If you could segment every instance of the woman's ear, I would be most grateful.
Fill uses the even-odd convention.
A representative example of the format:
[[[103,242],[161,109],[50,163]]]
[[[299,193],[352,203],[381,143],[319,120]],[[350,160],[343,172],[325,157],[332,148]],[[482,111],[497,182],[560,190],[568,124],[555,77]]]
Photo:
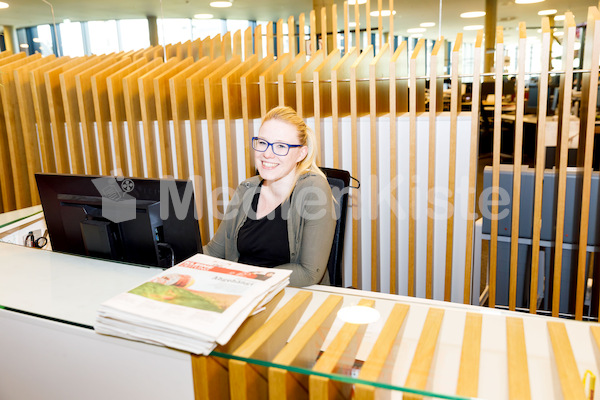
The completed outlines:
[[[300,151],[296,162],[298,163],[305,159],[308,153],[308,147],[306,146],[302,146],[301,148],[300,146]]]

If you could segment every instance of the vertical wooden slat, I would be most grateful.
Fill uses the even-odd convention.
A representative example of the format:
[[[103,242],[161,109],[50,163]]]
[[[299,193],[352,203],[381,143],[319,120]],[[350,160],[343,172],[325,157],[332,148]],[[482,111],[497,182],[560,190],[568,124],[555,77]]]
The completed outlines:
[[[241,30],[237,30],[234,34],[232,43],[233,43],[232,55],[241,57],[243,56],[242,49],[242,39]],[[196,61],[199,59],[197,57],[193,59]]]
[[[140,57],[134,62],[110,75],[106,78],[111,122],[114,140],[113,144],[115,155],[116,175],[129,176],[133,173],[129,168],[129,155],[127,151],[127,145],[125,124],[127,119],[126,115],[123,82],[124,77],[145,65],[149,61],[144,57]],[[154,61],[158,63],[161,61]]]
[[[299,38],[299,47],[297,53],[304,53],[308,50],[306,50],[305,35],[305,16],[302,12],[299,16],[299,28],[298,32]]]
[[[230,32],[226,32],[223,36],[221,46],[221,54],[225,56],[226,60],[230,60],[232,57],[232,51],[231,34]]]
[[[359,2],[355,1],[354,7],[355,27],[355,40],[354,47],[356,47],[360,54],[361,49],[360,36],[360,17]]]
[[[558,162],[558,178],[556,204],[556,230],[554,260],[552,315],[557,317],[560,308],[561,285],[564,235],[564,225],[566,189],[566,177],[570,122],[573,75],[574,46],[576,31],[576,27],[572,13],[565,12],[562,65],[565,72],[561,77],[560,88],[560,97],[562,101],[559,105],[558,131],[556,151],[559,155]],[[582,310],[576,309],[575,317],[580,321],[582,317]]]
[[[326,7],[322,7],[321,10],[321,44],[322,46],[321,48],[324,52],[326,56],[328,53],[328,48],[327,41],[328,37],[327,32],[327,18]]]
[[[6,127],[12,172],[13,172],[13,188],[15,195],[17,209],[32,206],[32,196],[31,189],[33,184],[30,181],[30,175],[28,171],[28,161],[26,155],[26,142],[23,136],[21,115],[18,110],[19,106],[17,99],[17,87],[14,72],[16,69],[40,58],[40,53],[29,57],[24,57],[9,63],[0,66],[0,92],[2,99],[2,105]]]
[[[294,18],[293,16],[290,16],[287,21],[288,27],[288,34],[289,52],[287,52],[293,56],[295,56],[296,52],[296,37],[295,32],[296,28]],[[280,57],[284,54],[279,54],[276,56]]]
[[[277,48],[276,46],[277,52],[277,56],[281,55],[284,53],[283,46],[283,19],[279,19],[277,22],[276,29],[276,40]]]
[[[379,272],[380,260],[379,244],[381,240],[380,233],[379,191],[380,183],[378,179],[380,175],[379,166],[379,153],[378,148],[380,137],[377,127],[377,118],[382,115],[389,113],[389,84],[383,80],[389,77],[389,66],[392,54],[390,50],[389,45],[385,45],[377,54],[369,64],[369,97],[370,103],[369,107],[371,144],[370,152],[371,186],[371,284],[372,290],[380,290],[380,280],[381,276]],[[386,186],[382,182],[381,187]]]
[[[531,272],[530,293],[530,300],[529,307],[530,313],[536,313],[537,308],[538,290],[539,262],[541,227],[542,199],[543,193],[543,181],[545,165],[545,144],[546,116],[547,102],[541,100],[547,98],[548,86],[548,73],[550,65],[550,53],[552,34],[548,17],[542,18],[542,32],[541,55],[538,102],[537,135],[537,140],[535,174],[534,204],[533,223]]]
[[[311,81],[315,70],[325,59],[325,51],[322,49],[312,54],[311,58],[307,61],[296,71],[294,79],[295,83],[296,106],[296,110],[299,116],[303,118],[308,118],[314,116],[314,102],[313,89],[314,85]],[[321,137],[317,137],[317,141],[319,141]]]
[[[383,46],[383,27],[382,6],[382,0],[378,0],[378,42],[380,50]],[[392,12],[392,9],[390,9],[390,12]]]
[[[263,26],[259,25],[255,28],[254,33],[254,54],[257,54],[259,58],[263,58],[263,53],[262,32],[262,27]]]
[[[498,198],[500,158],[501,126],[501,101],[502,81],[503,77],[502,72],[502,68],[497,68],[495,76],[495,93],[494,116],[493,135],[492,188],[496,188],[492,193],[491,228],[490,259],[489,300],[489,307],[495,308],[497,259],[498,218]],[[496,58],[495,65],[503,65],[504,56],[503,35],[503,27],[498,25],[496,33]]]
[[[479,126],[480,98],[480,78],[482,51],[483,30],[478,30],[474,50],[471,104],[471,129],[470,150],[469,173],[469,188],[468,199],[466,244],[464,294],[463,302],[467,304],[471,302],[471,282],[473,263],[472,264],[473,248],[473,234],[475,218],[474,210],[475,206],[475,188],[477,176],[478,143],[479,135]],[[479,288],[472,289],[479,291]]]
[[[461,100],[460,96],[461,82],[459,77],[460,71],[459,59],[462,42],[462,33],[458,33],[452,53],[451,58],[451,63],[452,67],[451,72],[451,92],[450,115],[450,146],[449,151],[448,194],[448,212],[447,223],[445,280],[444,301],[451,301],[452,275],[453,258],[454,236],[454,220],[455,204],[454,204],[456,188],[456,161],[457,139],[457,119],[461,106]]]
[[[588,13],[584,54],[583,69],[591,70],[589,74],[581,74],[582,84],[582,93],[580,115],[580,142],[578,154],[584,154],[582,162],[577,164],[584,167],[583,174],[580,223],[576,296],[576,315],[582,316],[583,310],[586,282],[585,272],[586,266],[590,202],[592,166],[594,141],[599,65],[593,60],[598,60],[600,56],[600,13],[596,7],[589,7]]]
[[[480,314],[469,312],[466,317],[461,354],[456,394],[457,396],[470,397],[474,398],[478,396],[478,390],[480,366],[481,341],[482,319],[482,315]]]
[[[317,40],[316,36],[317,32],[316,27],[316,14],[314,9],[312,10],[311,10],[309,15],[310,35],[310,54],[312,55],[316,52],[318,48],[317,44]]]
[[[91,83],[98,141],[100,156],[100,167],[103,175],[116,174],[113,170],[113,163],[112,149],[115,147],[111,141],[111,129],[115,140],[114,128],[109,127],[110,113],[109,95],[107,81],[108,77],[119,70],[131,64],[131,58],[122,58],[122,59],[91,76]]]
[[[373,57],[372,47],[367,47],[357,58],[357,59],[350,67],[350,104],[351,126],[352,148],[352,175],[361,181],[360,166],[361,160],[360,153],[361,133],[359,127],[359,117],[367,115],[369,111],[369,87],[367,82],[361,81],[368,77],[368,66]],[[360,210],[361,204],[358,191],[353,191],[352,196],[353,218],[352,230],[353,234],[353,248],[359,251],[353,251],[353,284],[356,283],[359,288],[362,284],[362,279],[359,279],[358,269],[361,265],[359,261],[361,256],[361,241],[360,237],[361,227],[361,215]],[[372,286],[377,282],[371,282]]]
[[[138,82],[138,78],[159,67],[162,63],[162,59],[156,58],[151,62],[132,72],[123,78],[123,92],[124,98],[128,132],[131,164],[131,175],[137,177],[144,177],[144,172],[142,146],[139,123],[142,119],[141,102]]]
[[[398,276],[397,272],[398,264],[398,239],[397,234],[398,230],[397,201],[399,195],[398,174],[398,158],[397,160],[398,143],[397,118],[399,114],[404,114],[408,112],[408,82],[406,79],[398,80],[399,78],[408,76],[407,53],[407,41],[402,41],[394,53],[390,61],[390,171],[390,181],[392,184],[392,190],[390,194],[393,203],[390,212],[390,292],[396,295]]]
[[[394,43],[394,2],[393,0],[389,0],[389,8],[390,12],[389,21],[389,28],[388,30],[389,34],[388,41],[392,47],[393,49]]]
[[[0,194],[2,201],[3,212],[11,211],[17,208],[14,187],[13,175],[8,138],[4,113],[0,111]],[[7,57],[11,57],[15,59],[25,57],[25,53],[17,53],[21,55],[13,55],[10,51],[0,52],[0,65],[6,62]]]
[[[436,42],[433,48],[430,56],[429,105],[429,132],[428,185],[427,220],[427,245],[426,268],[426,298],[433,299],[433,268],[435,249],[434,241],[435,233],[435,215],[430,208],[435,209],[435,171],[436,149],[436,127],[438,114],[443,111],[443,78],[438,78],[438,76],[443,74],[443,65],[444,53],[440,51],[444,42],[444,38],[440,37]]]
[[[350,39],[349,26],[349,14],[348,1],[344,1],[343,6],[344,29],[344,54],[347,54],[349,50],[350,45],[349,43]]]
[[[370,13],[371,11],[371,5],[370,0],[367,0],[365,6],[365,13],[366,25],[367,45],[373,45],[373,47],[375,47],[371,39],[371,17]]]
[[[176,172],[179,179],[188,179],[190,171],[189,172],[190,163],[188,159],[188,145],[185,127],[185,122],[190,119],[189,107],[186,82],[187,78],[208,65],[210,62],[210,57],[203,57],[193,63],[169,79],[171,108],[173,117],[174,143],[176,159],[175,164]],[[201,235],[205,234],[201,230]]]
[[[52,134],[50,111],[44,78],[44,73],[69,61],[70,57],[59,57],[48,63],[38,67],[30,71],[30,79],[33,96],[36,123],[41,143],[42,163],[44,171],[53,173],[57,171],[55,152]]]
[[[579,371],[565,325],[561,322],[547,322],[548,331],[551,341],[556,368],[561,385],[562,393],[565,399],[572,399],[583,400],[587,399],[581,379],[579,375]]]
[[[522,399],[526,400],[531,398],[531,393],[529,379],[529,374],[526,349],[525,340],[525,335],[522,318],[514,317],[506,317],[507,339],[508,380],[509,399],[513,400]]]
[[[284,67],[278,75],[278,85],[279,105],[283,106],[284,105],[292,108],[297,109],[296,98],[296,85],[293,83],[296,77],[296,73],[306,62],[306,53],[301,52],[288,64]]]
[[[337,20],[337,6],[338,5],[334,4],[331,7],[331,14],[332,36],[332,49],[330,50],[334,50],[338,49]]]
[[[332,115],[332,101],[331,97],[332,93],[331,74],[332,69],[339,61],[341,57],[339,49],[334,49],[314,71],[313,76],[313,89],[314,115],[315,127],[314,131],[317,138],[317,144],[318,148],[317,155],[317,165],[323,165],[322,160],[324,159],[325,145],[325,138],[321,131],[322,119]],[[339,147],[339,138],[334,134],[332,138],[332,143],[334,151]]]
[[[276,61],[262,72],[259,77],[260,102],[261,112],[261,118],[272,108],[279,104],[278,85],[278,75],[288,64],[292,58],[291,53],[286,53],[278,56]]]
[[[521,183],[521,167],[523,140],[524,87],[526,36],[526,26],[524,22],[519,22],[519,38],[517,64],[516,118],[515,127],[513,172],[512,209],[510,259],[509,309],[514,311],[516,307],[518,258],[519,244],[518,240],[519,236],[520,203]],[[540,101],[546,102],[546,96],[540,97]]]
[[[410,137],[409,178],[409,241],[408,268],[408,296],[415,296],[416,284],[416,211],[417,206],[416,201],[416,153],[417,149],[416,145],[417,129],[416,119],[418,114],[422,113],[425,109],[424,98],[424,82],[416,77],[424,75],[425,59],[424,39],[420,39],[417,43],[410,58],[409,67],[409,84],[411,89],[409,92],[409,133]]]
[[[444,309],[430,308],[427,315],[414,355],[405,383],[406,387],[419,390],[425,390],[431,370],[440,330],[444,314]],[[415,397],[404,396],[406,398],[415,399]]]
[[[358,378],[366,381],[388,383],[393,367],[394,360],[392,358],[396,353],[392,350],[398,341],[398,336],[404,323],[409,310],[409,306],[405,304],[395,304],[385,324],[381,330],[375,343],[365,362],[361,368]],[[355,388],[355,399],[360,400],[375,399],[375,387],[361,384],[357,384]]]
[[[193,64],[193,58],[189,57],[174,65],[174,66],[153,78],[154,92],[154,99],[156,106],[156,114],[158,127],[162,172],[162,176],[174,176],[174,162],[172,154],[173,146],[171,139],[170,121],[173,121],[173,116],[171,104],[171,97],[169,83],[169,79]]]
[[[249,27],[244,31],[244,59],[248,59],[253,54],[252,37],[253,39],[252,33],[252,29],[253,28]]]
[[[266,23],[265,28],[266,28],[267,46],[266,54],[272,56],[274,56],[275,52],[274,45],[274,36],[273,32],[274,28],[274,25],[272,21],[270,21]]]

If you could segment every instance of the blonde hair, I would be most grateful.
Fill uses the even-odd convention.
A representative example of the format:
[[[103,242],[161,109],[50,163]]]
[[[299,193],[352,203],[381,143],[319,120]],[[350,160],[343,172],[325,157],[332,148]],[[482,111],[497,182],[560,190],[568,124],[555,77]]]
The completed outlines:
[[[297,164],[296,171],[296,177],[309,172],[315,173],[326,179],[325,175],[316,164],[317,146],[315,134],[306,124],[303,119],[299,116],[295,110],[287,106],[279,106],[270,110],[264,117],[261,125],[270,120],[275,120],[287,123],[295,127],[296,129],[299,141],[302,146],[306,146],[308,151],[306,157]]]

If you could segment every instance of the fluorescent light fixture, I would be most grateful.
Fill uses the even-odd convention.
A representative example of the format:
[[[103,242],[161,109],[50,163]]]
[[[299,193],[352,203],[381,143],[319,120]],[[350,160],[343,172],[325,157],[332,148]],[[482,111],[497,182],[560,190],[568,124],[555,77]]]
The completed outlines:
[[[557,21],[561,21],[565,20],[565,15],[558,15],[554,17],[554,20]]]
[[[41,43],[41,39],[39,38],[33,38],[32,41],[36,43]]]
[[[0,2],[0,9],[4,9],[9,7],[9,4],[5,2]]]
[[[460,17],[463,18],[474,18],[481,17],[486,15],[486,12],[484,11],[474,11],[470,12],[465,12],[460,14]]]
[[[421,33],[414,33],[416,34],[411,34],[410,37],[413,38],[420,38],[424,35]]]
[[[473,31],[482,29],[485,27],[482,25],[471,25],[467,26],[464,26],[463,30],[468,31]]]
[[[29,46],[28,44],[27,44],[20,44],[20,47],[25,49],[30,47]]]
[[[356,0],[348,0],[348,5],[354,5],[356,4]],[[358,0],[358,4],[360,5],[361,4],[366,4],[367,0]]]
[[[210,6],[214,8],[227,8],[232,6],[232,1],[220,0],[218,1],[213,1],[209,3]]]
[[[348,323],[359,324],[367,324],[375,322],[380,319],[380,315],[379,311],[373,308],[364,306],[348,306],[340,309],[337,314],[337,317],[344,322]]]
[[[530,4],[537,3],[545,1],[546,0],[515,0],[515,4]]]
[[[555,9],[549,9],[545,10],[542,10],[538,12],[538,15],[543,16],[549,15],[553,15],[557,13],[557,10]]]
[[[206,14],[195,14],[194,17],[196,19],[211,19],[213,18],[213,14],[208,14],[204,13]]]
[[[433,27],[437,24],[434,22],[425,22],[420,24],[420,27],[426,28],[431,27]]]
[[[392,14],[391,12],[390,14],[390,10],[382,10],[381,12],[381,16],[383,17],[387,17],[391,15],[391,14],[395,15],[396,13],[395,9]],[[370,16],[377,17],[379,16],[379,12],[377,11],[371,11],[370,14]]]
[[[411,28],[406,30],[408,31],[406,32],[411,33],[421,33],[426,31],[426,28]]]

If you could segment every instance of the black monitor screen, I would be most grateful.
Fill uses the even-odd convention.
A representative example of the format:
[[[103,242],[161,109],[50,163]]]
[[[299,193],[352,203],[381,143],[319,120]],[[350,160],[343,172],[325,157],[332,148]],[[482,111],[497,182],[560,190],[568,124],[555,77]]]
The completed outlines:
[[[120,178],[109,176],[93,176],[50,174],[35,174],[52,248],[56,251],[166,268],[202,251],[198,221],[196,217],[192,183],[188,181],[168,179]]]

